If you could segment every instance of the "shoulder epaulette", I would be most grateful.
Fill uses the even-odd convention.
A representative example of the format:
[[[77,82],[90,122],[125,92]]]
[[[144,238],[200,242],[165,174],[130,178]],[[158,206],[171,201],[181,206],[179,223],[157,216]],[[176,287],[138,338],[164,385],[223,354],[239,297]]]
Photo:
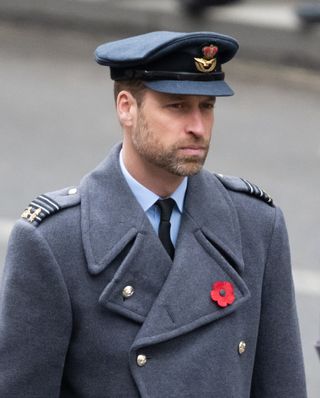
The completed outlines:
[[[256,185],[250,182],[245,179],[238,177],[229,176],[225,176],[221,174],[215,174],[216,176],[222,183],[225,187],[231,190],[245,193],[253,196],[262,200],[271,206],[274,206],[273,199],[262,189]]]
[[[29,206],[25,209],[20,217],[31,223],[35,226],[38,226],[43,220],[52,215],[60,211],[65,208],[73,206],[80,202],[80,196],[77,188],[66,188],[61,190],[40,195],[30,202]]]

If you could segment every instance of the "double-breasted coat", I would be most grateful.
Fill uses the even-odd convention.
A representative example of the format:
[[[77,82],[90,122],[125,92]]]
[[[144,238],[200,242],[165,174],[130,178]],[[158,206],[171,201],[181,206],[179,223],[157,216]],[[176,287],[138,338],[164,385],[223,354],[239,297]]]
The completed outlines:
[[[123,178],[118,161],[119,149],[118,145],[103,163],[83,179],[77,190],[66,189],[39,197],[14,227],[10,240],[2,283],[0,319],[0,396],[4,398],[103,398],[112,397],[177,398],[181,397],[252,398],[306,398],[303,365],[291,273],[288,242],[283,216],[279,209],[241,190],[241,184],[221,178],[204,170],[189,179],[181,225],[173,263],[161,244],[149,221]],[[235,302],[222,308],[209,297],[212,286],[217,281],[229,281],[235,290]],[[124,297],[123,288],[131,286],[129,298]]]

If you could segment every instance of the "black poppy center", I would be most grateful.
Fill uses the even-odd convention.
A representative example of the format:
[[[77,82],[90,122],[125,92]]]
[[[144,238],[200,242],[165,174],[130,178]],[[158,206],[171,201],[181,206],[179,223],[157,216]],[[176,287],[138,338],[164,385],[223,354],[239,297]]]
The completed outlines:
[[[226,294],[225,290],[223,289],[222,288],[219,292],[220,296],[224,297]]]

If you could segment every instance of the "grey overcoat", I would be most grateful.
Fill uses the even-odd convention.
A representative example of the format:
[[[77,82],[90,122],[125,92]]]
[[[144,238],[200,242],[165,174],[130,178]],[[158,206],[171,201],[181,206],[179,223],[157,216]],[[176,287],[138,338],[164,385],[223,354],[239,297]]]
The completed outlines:
[[[83,179],[76,193],[66,189],[41,197],[52,203],[52,212],[36,213],[37,218],[31,217],[36,207],[15,225],[10,240],[2,283],[0,317],[0,398],[104,398],[111,397],[178,398],[182,397],[247,398],[306,398],[304,374],[291,273],[287,234],[282,214],[279,209],[241,190],[236,182],[224,184],[223,179],[204,170],[189,179],[183,216],[173,263],[165,251],[147,218],[132,194],[121,173],[118,162],[119,145],[105,161]],[[226,307],[221,307],[209,297],[212,286],[215,281],[229,281],[235,288],[235,301]],[[125,300],[122,293],[124,286],[133,286],[134,294]],[[137,355],[146,355],[143,367],[137,364]]]

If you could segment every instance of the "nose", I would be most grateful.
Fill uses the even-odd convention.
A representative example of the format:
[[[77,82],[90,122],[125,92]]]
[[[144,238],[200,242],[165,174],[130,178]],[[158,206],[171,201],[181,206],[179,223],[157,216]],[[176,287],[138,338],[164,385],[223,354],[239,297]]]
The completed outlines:
[[[208,122],[203,114],[200,109],[193,109],[189,114],[187,117],[186,128],[186,132],[200,138],[200,137],[204,136],[207,132],[208,126]]]

